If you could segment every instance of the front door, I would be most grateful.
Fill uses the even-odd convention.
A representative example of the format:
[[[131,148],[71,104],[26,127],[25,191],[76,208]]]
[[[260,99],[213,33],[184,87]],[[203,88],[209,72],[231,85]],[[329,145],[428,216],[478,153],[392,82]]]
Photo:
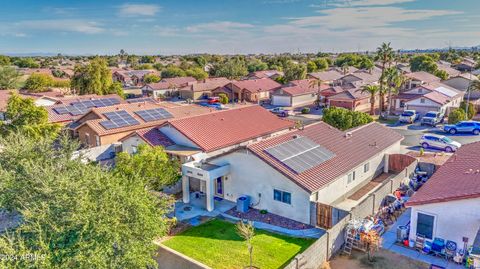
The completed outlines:
[[[219,177],[215,179],[215,195],[221,197],[225,196],[224,195],[224,194],[223,177]]]

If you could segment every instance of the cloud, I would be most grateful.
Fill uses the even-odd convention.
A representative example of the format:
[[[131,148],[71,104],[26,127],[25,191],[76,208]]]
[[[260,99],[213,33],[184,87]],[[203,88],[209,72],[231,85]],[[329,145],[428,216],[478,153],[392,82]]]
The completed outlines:
[[[389,6],[397,4],[400,4],[417,1],[415,0],[339,0],[335,1],[327,2],[325,3],[328,5],[339,7],[352,7],[371,6]]]
[[[157,5],[153,4],[124,4],[119,7],[119,15],[122,16],[126,17],[147,16],[153,16],[157,14],[161,9],[161,7]]]
[[[26,20],[17,22],[10,25],[10,28],[25,30],[55,31],[68,32],[74,32],[88,34],[95,34],[99,33],[104,32],[105,29],[101,27],[99,23],[93,21],[89,21],[76,19],[52,19],[50,20]]]
[[[255,26],[251,24],[246,23],[242,23],[227,21],[216,21],[214,22],[204,23],[190,26],[186,27],[186,31],[191,33],[208,32],[218,32],[229,33],[236,32],[252,28],[256,27]]]

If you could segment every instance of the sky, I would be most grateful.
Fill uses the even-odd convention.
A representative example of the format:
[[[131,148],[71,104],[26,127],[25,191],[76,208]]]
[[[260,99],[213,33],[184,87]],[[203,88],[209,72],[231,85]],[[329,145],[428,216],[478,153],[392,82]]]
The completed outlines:
[[[113,1],[107,0],[48,0],[19,0],[11,1],[3,0],[0,12],[0,54],[34,53],[91,54],[116,54],[122,49],[131,54],[187,54],[196,53],[243,54],[252,53],[372,51],[383,42],[391,42],[394,49],[418,49],[472,46],[480,45],[480,0],[202,0]]]

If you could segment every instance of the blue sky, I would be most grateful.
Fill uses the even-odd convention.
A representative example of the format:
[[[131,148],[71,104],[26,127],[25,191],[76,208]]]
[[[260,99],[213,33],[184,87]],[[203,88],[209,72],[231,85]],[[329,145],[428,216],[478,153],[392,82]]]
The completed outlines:
[[[76,54],[116,54],[122,48],[129,53],[148,54],[227,53],[277,53],[281,52],[354,51],[374,50],[382,41],[389,41],[397,49],[405,49],[480,45],[480,1],[476,0],[234,0],[134,1],[84,0],[80,1],[40,0],[3,1],[0,11],[0,53],[30,53],[34,52]]]

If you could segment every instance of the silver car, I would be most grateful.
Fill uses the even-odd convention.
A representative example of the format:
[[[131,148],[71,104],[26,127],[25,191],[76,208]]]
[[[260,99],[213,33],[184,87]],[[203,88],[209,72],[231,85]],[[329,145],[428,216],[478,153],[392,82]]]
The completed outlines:
[[[457,150],[462,146],[459,142],[454,141],[449,138],[445,136],[431,134],[427,134],[422,136],[420,143],[421,146],[425,149],[429,148],[433,148],[443,150],[447,152],[453,152]]]

